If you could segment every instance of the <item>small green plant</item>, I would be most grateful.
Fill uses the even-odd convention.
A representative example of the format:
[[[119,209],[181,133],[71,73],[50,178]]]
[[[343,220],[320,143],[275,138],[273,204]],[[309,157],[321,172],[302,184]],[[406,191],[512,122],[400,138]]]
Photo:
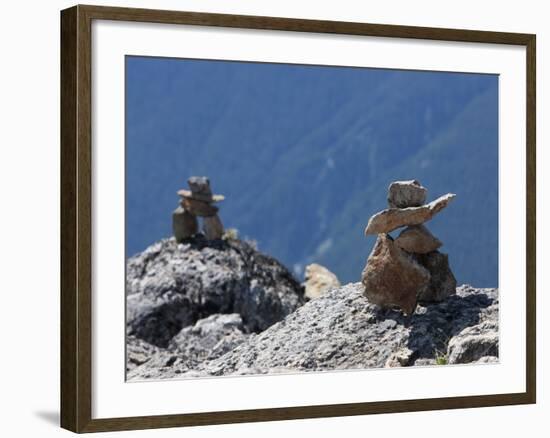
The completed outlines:
[[[222,237],[222,239],[227,240],[237,240],[238,238],[238,230],[235,228],[229,228],[227,229],[226,229]]]
[[[448,363],[448,358],[446,353],[442,353],[441,351],[437,350],[435,352],[435,359],[436,365],[447,365]]]

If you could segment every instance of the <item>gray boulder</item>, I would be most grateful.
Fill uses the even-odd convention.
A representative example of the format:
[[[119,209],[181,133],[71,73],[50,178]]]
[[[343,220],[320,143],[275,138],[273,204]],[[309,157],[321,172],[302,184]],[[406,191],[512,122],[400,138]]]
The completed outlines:
[[[161,351],[160,349],[155,346],[133,336],[127,336],[126,341],[126,359],[127,365],[126,370],[130,371],[150,360],[155,355]]]
[[[488,320],[478,324],[464,329],[450,340],[447,351],[449,364],[469,363],[476,361],[486,363],[494,361],[487,358],[498,356],[499,337],[496,320]]]
[[[160,371],[153,366],[155,362],[147,362],[133,371],[136,380],[148,375],[157,378],[214,376],[356,369],[383,367],[431,365],[445,363],[461,363],[467,361],[474,363],[494,362],[498,356],[498,289],[476,289],[469,286],[462,286],[457,289],[457,294],[440,303],[418,306],[415,313],[409,317],[404,317],[400,312],[388,309],[384,310],[368,301],[359,282],[331,290],[318,298],[307,303],[282,320],[261,333],[249,335],[245,341],[222,356],[204,361],[191,370],[183,363],[174,363]]]
[[[235,313],[233,314],[216,314],[200,320],[192,326],[183,328],[175,337],[171,339],[168,349],[177,353],[182,354],[199,362],[207,358],[211,358],[218,357],[225,353],[244,341],[247,337],[241,316]]]
[[[308,265],[305,269],[305,280],[304,285],[306,298],[313,299],[318,297],[330,289],[340,287],[340,283],[336,275],[325,267],[316,263]]]
[[[388,189],[388,204],[390,208],[405,208],[409,207],[420,206],[425,203],[427,195],[427,189],[420,184],[417,180],[411,180],[407,181],[396,181],[391,183]]]
[[[180,372],[184,370],[190,372],[204,361],[215,359],[232,350],[247,339],[250,335],[243,332],[244,328],[240,314],[215,314],[196,322],[193,326],[185,327],[175,336],[171,340],[167,348],[159,348],[151,345],[147,346],[145,341],[130,337],[127,360],[128,380],[154,378],[161,378],[175,368]],[[136,345],[139,346],[141,355],[137,358],[141,363],[136,360]],[[150,353],[145,358],[143,352]],[[146,363],[146,366],[138,366]]]
[[[128,260],[126,285],[127,301],[127,334],[159,347],[166,348],[172,339],[182,328],[192,325],[198,320],[213,314],[238,313],[241,317],[244,332],[260,332],[291,313],[305,302],[303,289],[284,266],[274,259],[258,252],[250,245],[237,239],[208,241],[201,234],[178,244],[173,238],[160,241]]]

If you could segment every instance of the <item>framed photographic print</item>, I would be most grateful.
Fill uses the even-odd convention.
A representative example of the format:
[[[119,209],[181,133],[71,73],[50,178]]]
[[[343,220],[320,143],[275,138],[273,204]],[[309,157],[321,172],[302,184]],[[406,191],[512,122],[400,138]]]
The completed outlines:
[[[137,429],[535,403],[535,35],[482,31],[88,6],[76,6],[61,12],[61,427],[77,432]]]

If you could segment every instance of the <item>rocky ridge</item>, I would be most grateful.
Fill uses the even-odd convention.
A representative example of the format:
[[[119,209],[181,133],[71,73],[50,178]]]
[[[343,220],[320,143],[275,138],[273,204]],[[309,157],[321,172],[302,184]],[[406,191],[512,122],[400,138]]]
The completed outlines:
[[[126,278],[126,311],[127,333],[130,340],[135,339],[162,348],[168,348],[171,341],[185,328],[197,325],[202,320],[212,315],[238,314],[240,322],[233,321],[233,327],[243,333],[260,332],[291,313],[305,302],[303,288],[283,265],[274,259],[257,251],[249,243],[236,239],[207,240],[201,233],[178,244],[174,238],[161,240],[128,260]]]
[[[224,315],[223,322],[214,316],[198,322],[193,327],[182,330],[168,348],[154,350],[149,360],[128,370],[128,379],[132,380],[297,372],[449,364],[498,362],[498,289],[478,289],[465,285],[459,287],[456,294],[442,302],[420,304],[413,315],[405,316],[398,310],[384,309],[368,301],[364,294],[362,283],[351,283],[334,289],[307,303],[261,333],[243,333],[237,315]],[[198,344],[204,353],[200,360],[190,360],[187,352]],[[191,338],[210,324],[208,342],[196,342],[201,337]]]
[[[465,285],[458,288],[446,255],[437,250],[443,244],[416,218],[438,213],[454,195],[449,194],[425,205],[427,191],[417,180],[392,182],[388,191],[388,209],[372,217],[369,225],[393,228],[396,223],[408,226],[395,238],[381,231],[361,276],[362,282],[341,286],[335,275],[323,266],[315,264],[308,266],[305,284],[301,286],[288,270],[275,259],[257,251],[254,245],[238,239],[234,233],[220,234],[224,228],[217,229],[214,239],[206,226],[203,234],[195,224],[187,230],[179,215],[175,216],[174,238],[161,240],[128,260],[126,276],[127,378],[131,380],[296,372],[463,363],[489,363],[498,361],[498,289],[478,289]],[[211,194],[207,178],[189,178],[190,191],[184,191],[184,201],[197,196],[221,197]],[[197,182],[208,188],[201,191],[193,185]],[[187,206],[185,212],[187,216],[196,210]]]

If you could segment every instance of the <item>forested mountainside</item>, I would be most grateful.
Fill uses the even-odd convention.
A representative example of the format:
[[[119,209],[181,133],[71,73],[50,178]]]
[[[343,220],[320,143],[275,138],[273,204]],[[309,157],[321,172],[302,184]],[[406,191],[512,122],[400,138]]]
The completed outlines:
[[[428,200],[448,192],[458,194],[445,216],[430,221],[430,229],[446,244],[440,249],[448,254],[459,285],[466,282],[479,287],[498,287],[498,77],[489,75],[402,71],[357,68],[325,67],[128,57],[126,73],[126,248],[128,257],[171,233],[171,212],[177,205],[176,191],[185,186],[189,175],[209,175],[214,192],[226,195],[220,213],[225,226],[237,228],[241,236],[256,240],[260,250],[278,259],[300,276],[305,265],[317,261],[336,273],[342,282],[357,281],[375,240],[362,236],[368,217],[386,207],[385,192],[390,181],[415,178],[431,190]]]

